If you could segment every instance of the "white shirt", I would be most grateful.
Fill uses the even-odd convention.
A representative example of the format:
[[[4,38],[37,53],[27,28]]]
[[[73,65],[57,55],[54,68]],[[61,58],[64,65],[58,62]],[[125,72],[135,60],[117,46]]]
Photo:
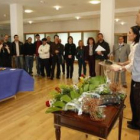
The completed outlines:
[[[133,64],[134,56],[136,48],[138,45],[138,43],[135,44],[135,46],[133,42],[130,46],[130,52],[129,57],[128,55],[129,61],[130,63],[125,66],[125,69],[129,71],[130,72],[132,72],[132,68]]]
[[[16,55],[19,56],[20,55],[19,48],[19,42],[15,42],[16,46]]]
[[[41,59],[51,58],[50,57],[50,45],[49,44],[43,45],[44,44],[40,45],[38,50],[39,56]]]

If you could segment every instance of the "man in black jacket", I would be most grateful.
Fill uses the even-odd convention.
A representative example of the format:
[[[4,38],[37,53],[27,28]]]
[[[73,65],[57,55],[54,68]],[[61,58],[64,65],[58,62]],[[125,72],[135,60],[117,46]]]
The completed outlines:
[[[99,62],[103,61],[109,58],[108,57],[108,56],[110,52],[110,48],[108,43],[104,40],[103,35],[104,34],[100,33],[97,35],[98,41],[95,46],[95,53],[96,53],[95,57],[96,63],[95,61],[95,66],[96,76],[101,75],[102,75],[103,77],[104,73],[103,69],[101,65],[99,65]],[[104,51],[96,51],[96,49],[100,46],[106,50]]]
[[[35,38],[36,36],[36,41],[34,43],[35,48],[35,52],[36,64],[37,76],[41,75],[41,71],[40,60],[38,50],[40,45],[42,45],[42,41],[40,40],[40,36],[41,35],[37,34],[36,34]]]
[[[57,71],[56,78],[59,79],[60,79],[60,64],[62,64],[62,59],[63,51],[63,47],[59,42],[59,37],[60,36],[56,35],[54,37],[54,41],[55,42],[51,43],[50,51],[52,60],[52,64],[51,77],[52,81],[54,77],[55,66],[57,63]]]
[[[23,43],[19,41],[19,36],[18,35],[14,35],[14,41],[12,42],[11,53],[13,57],[15,60],[16,69],[17,68],[22,68],[23,70],[24,66],[24,62],[23,57],[24,51],[24,47]]]
[[[9,35],[5,34],[7,35],[5,35],[3,41],[4,39],[4,45],[7,45],[10,50],[10,56],[9,54],[8,58],[5,59],[9,59],[8,60],[9,63],[7,65],[8,67],[12,67],[12,63],[11,54],[11,42],[7,41],[9,40]]]
[[[27,72],[32,76],[33,61],[34,59],[35,51],[35,47],[32,43],[32,39],[30,36],[28,39],[28,42],[24,44],[24,50],[25,60],[25,64],[26,68],[25,66]]]

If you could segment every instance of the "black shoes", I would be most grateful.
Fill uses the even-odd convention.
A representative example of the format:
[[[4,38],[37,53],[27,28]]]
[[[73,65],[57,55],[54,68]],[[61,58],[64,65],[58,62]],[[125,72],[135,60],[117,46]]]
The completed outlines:
[[[128,124],[127,127],[134,130],[140,130],[140,127],[137,126],[132,124]]]
[[[131,121],[127,121],[128,126],[130,123],[130,125],[134,123]]]

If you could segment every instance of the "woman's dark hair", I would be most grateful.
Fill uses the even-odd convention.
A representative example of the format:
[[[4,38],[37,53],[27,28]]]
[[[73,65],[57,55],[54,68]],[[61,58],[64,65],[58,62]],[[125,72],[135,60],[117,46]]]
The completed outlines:
[[[73,42],[73,37],[71,36],[69,36],[67,41],[69,44],[69,40],[71,37],[72,40],[72,44]]]
[[[41,35],[37,34],[34,36],[37,37]]]
[[[89,37],[87,41],[88,46],[89,44],[89,40],[93,40],[93,45],[95,45],[95,41],[93,37]]]
[[[54,40],[56,36],[57,37],[59,38],[60,37],[56,34],[55,36],[54,34]]]
[[[132,26],[131,28],[133,32],[136,36],[136,38],[134,40],[135,44],[139,42],[140,36],[139,37],[140,27],[138,26]]]

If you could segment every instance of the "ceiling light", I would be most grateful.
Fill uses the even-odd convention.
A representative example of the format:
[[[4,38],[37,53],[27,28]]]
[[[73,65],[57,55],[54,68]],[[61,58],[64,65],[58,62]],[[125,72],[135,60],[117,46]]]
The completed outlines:
[[[34,10],[27,9],[23,12],[28,13],[32,13],[33,11]]]
[[[79,20],[81,18],[78,16],[74,18],[78,19],[76,20]]]
[[[60,9],[60,6],[54,6],[55,9],[58,10]]]
[[[121,22],[121,25],[124,25],[125,23],[126,22]]]
[[[118,19],[115,19],[116,23],[117,22],[121,19],[116,18]]]
[[[88,3],[95,4],[99,4],[100,2],[100,0],[93,0]]]
[[[44,4],[45,2],[46,1],[40,0],[40,3]]]
[[[8,15],[5,14],[2,16],[6,17]]]
[[[30,25],[31,23],[32,25],[33,21],[28,21]]]

